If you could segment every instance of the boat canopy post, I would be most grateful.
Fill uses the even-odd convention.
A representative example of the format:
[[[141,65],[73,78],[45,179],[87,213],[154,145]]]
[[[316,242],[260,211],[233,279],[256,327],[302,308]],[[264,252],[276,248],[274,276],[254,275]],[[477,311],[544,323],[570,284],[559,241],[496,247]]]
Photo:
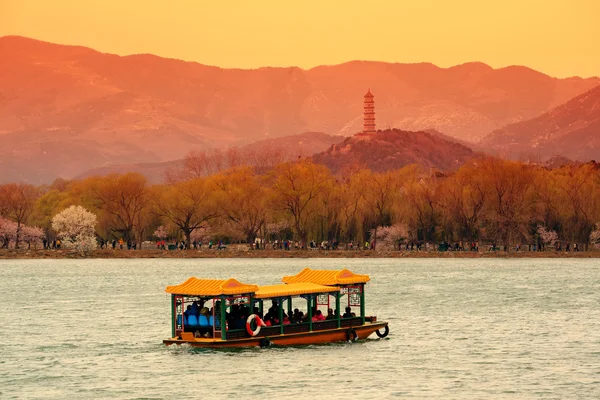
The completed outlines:
[[[212,321],[212,327],[211,325],[212,331],[212,338],[216,338],[216,334],[217,330],[216,325],[216,321],[217,317],[215,313],[215,298],[213,297],[214,298],[210,299],[212,302],[211,315],[213,320]]]
[[[172,324],[172,332],[171,336],[175,338],[176,318],[177,320],[176,311],[176,297],[173,293],[171,296],[171,312],[172,316],[171,320]]]
[[[278,298],[279,308],[278,316],[280,325],[280,334],[283,335],[284,333],[283,313],[283,304],[284,298]]]
[[[220,318],[221,338],[222,340],[226,340],[227,329],[226,314],[226,300],[225,295],[222,294],[220,297],[221,298],[220,309]]]
[[[341,327],[340,310],[340,305],[341,307],[340,300],[340,292],[335,292],[336,304],[336,313],[335,317],[337,321],[337,327],[339,328]]]
[[[362,322],[363,325],[365,322],[365,303],[364,305],[365,296],[364,291],[365,285],[364,283],[360,285],[360,314]]]
[[[288,318],[290,318],[292,314],[292,297],[290,296],[288,297],[287,298],[287,312]]]
[[[250,294],[249,295],[248,312],[248,316],[254,314],[254,304],[255,300],[252,293]]]
[[[308,310],[307,308],[309,327],[309,331],[311,331],[313,330],[312,313],[312,301],[313,297],[312,295],[308,295],[307,298]]]
[[[173,320],[175,328],[173,333],[173,337],[179,336],[183,332],[185,328],[184,313],[184,297],[180,295],[172,295],[173,313]]]

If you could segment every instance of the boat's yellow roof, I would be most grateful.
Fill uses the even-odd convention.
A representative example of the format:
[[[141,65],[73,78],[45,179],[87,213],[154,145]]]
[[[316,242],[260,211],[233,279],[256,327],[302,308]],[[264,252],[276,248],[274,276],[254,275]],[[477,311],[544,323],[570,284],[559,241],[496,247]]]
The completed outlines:
[[[262,286],[261,285],[255,293],[255,298],[267,298],[276,297],[293,296],[305,294],[323,293],[332,292],[338,292],[340,288],[329,286],[325,286],[317,284],[305,282],[300,283],[284,284]]]
[[[173,294],[196,296],[207,296],[230,295],[253,293],[257,291],[259,287],[253,284],[244,284],[232,278],[227,280],[201,279],[191,277],[183,283],[178,285],[167,286],[165,292]]]
[[[323,285],[344,285],[369,282],[370,278],[368,275],[363,275],[355,274],[347,269],[337,270],[313,270],[309,268],[305,268],[298,274],[294,276],[287,276],[283,277],[282,281],[288,284],[303,282],[308,282]]]

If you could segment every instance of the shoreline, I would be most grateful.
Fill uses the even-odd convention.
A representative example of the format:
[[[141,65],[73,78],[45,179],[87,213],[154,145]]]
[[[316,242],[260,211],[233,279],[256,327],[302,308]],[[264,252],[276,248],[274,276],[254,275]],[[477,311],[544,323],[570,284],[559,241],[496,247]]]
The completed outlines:
[[[0,259],[86,259],[90,258],[109,259],[164,258],[600,258],[600,251],[563,252],[549,251],[540,252],[526,251],[495,252],[485,251],[474,252],[468,251],[382,251],[360,250],[238,250],[234,249],[218,250],[143,250],[99,249],[84,253],[76,251],[63,249],[46,250],[40,249],[0,249]]]

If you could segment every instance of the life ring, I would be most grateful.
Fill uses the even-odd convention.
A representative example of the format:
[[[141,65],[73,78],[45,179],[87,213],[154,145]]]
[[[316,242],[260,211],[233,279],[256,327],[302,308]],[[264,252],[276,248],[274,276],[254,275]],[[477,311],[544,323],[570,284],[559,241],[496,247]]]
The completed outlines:
[[[255,314],[251,314],[247,319],[246,324],[246,329],[249,335],[254,337],[254,336],[258,335],[262,326],[266,326],[266,325],[259,316]],[[256,327],[253,331],[251,324],[256,318]]]
[[[375,331],[376,335],[380,338],[385,338],[389,333],[389,329],[388,325],[385,325],[383,333],[380,333],[380,330]]]
[[[357,340],[358,338],[358,336],[355,330],[351,328],[347,331],[346,336],[347,341],[353,342]]]

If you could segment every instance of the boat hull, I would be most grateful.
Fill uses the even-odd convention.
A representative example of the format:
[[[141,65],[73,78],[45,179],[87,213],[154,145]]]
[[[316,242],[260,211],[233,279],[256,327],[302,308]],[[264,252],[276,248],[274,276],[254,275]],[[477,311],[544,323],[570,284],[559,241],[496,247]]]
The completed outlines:
[[[357,341],[359,339],[363,340],[367,338],[375,332],[388,326],[388,322],[368,322],[362,325],[315,331],[274,335],[269,336],[268,339],[272,345],[282,346],[295,345],[305,345],[338,342],[343,342],[353,338],[355,331]],[[246,338],[225,340],[210,338],[199,338],[183,337],[182,339],[174,338],[163,340],[164,345],[178,344],[176,345],[186,344],[196,347],[211,348],[254,347],[264,345],[265,341],[265,337],[250,337]]]

